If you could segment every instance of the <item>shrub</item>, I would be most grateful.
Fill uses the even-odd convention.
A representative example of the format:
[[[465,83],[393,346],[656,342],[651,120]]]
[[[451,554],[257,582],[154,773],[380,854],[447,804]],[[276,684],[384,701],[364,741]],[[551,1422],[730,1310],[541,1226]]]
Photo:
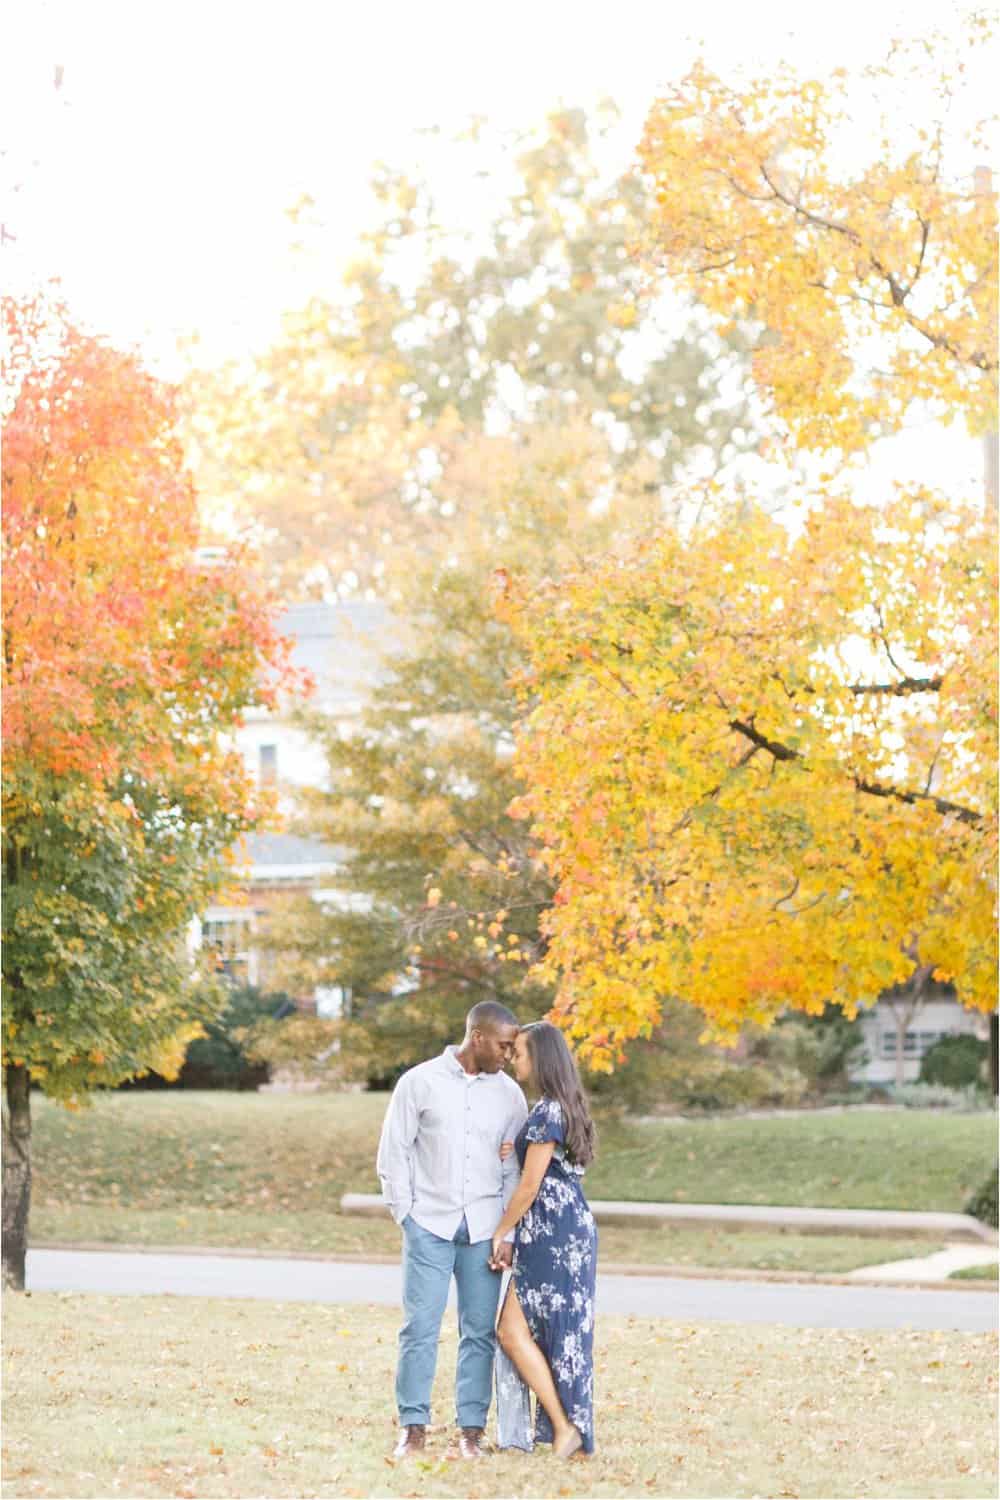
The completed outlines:
[[[269,1069],[263,1061],[250,1058],[244,1048],[242,1038],[245,1031],[263,1016],[270,1017],[283,1005],[292,1004],[285,995],[265,994],[250,985],[232,989],[223,981],[213,978],[204,983],[204,1035],[189,1044],[181,1070],[176,1080],[169,1081],[154,1071],[119,1085],[122,1090],[205,1089],[255,1090],[268,1081]]]
[[[583,1074],[583,1081],[595,1107],[604,1111],[632,1114],[743,1109],[759,1107],[798,1106],[809,1091],[808,1081],[794,1065],[785,1061],[735,1059],[729,1051],[699,1043],[705,1021],[698,1011],[673,999],[664,1003],[661,1021],[651,1037],[631,1043],[626,1060],[611,1074]]]
[[[998,1170],[996,1166],[985,1181],[965,1206],[965,1212],[994,1228],[998,1228]]]
[[[852,1072],[863,1066],[867,1060],[860,1020],[848,1018],[839,1006],[827,1003],[823,1013],[813,1016],[797,1013],[785,1013],[769,1030],[758,1032],[751,1045],[751,1056],[765,1062],[794,1069],[807,1080],[810,1092],[823,1093],[846,1088]]]
[[[270,1017],[283,1006],[292,1004],[284,994],[265,994],[253,986],[242,986],[229,991],[223,1008],[213,1020],[205,1023],[206,1036],[190,1043],[178,1083],[181,1088],[255,1090],[268,1081],[269,1069],[263,1062],[249,1058],[242,1040],[245,1030],[263,1017]]]
[[[989,1050],[988,1043],[970,1034],[957,1034],[940,1037],[925,1053],[921,1061],[920,1081],[929,1084],[936,1084],[958,1089],[984,1082],[984,1072]]]
[[[364,1059],[344,1045],[351,1024],[343,1020],[322,1018],[310,1013],[297,1011],[285,1016],[261,1018],[242,1031],[240,1039],[248,1058],[271,1071],[279,1069],[297,1078],[339,1087],[364,1075]]]
[[[993,1109],[993,1100],[989,1092],[979,1087],[951,1088],[941,1085],[918,1082],[901,1085],[886,1085],[891,1101],[909,1108],[953,1109],[969,1112]]]
[[[670,1063],[664,1069],[661,1081],[666,1100],[680,1110],[700,1110],[704,1111],[797,1106],[808,1093],[808,1080],[794,1068],[757,1062],[735,1063],[717,1055],[708,1054],[693,1063]]]

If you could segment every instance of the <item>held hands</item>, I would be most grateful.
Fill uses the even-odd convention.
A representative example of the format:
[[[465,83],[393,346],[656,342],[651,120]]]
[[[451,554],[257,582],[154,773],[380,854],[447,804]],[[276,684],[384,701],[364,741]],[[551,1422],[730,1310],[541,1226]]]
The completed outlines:
[[[491,1252],[488,1263],[490,1269],[499,1272],[511,1268],[513,1256],[513,1248],[511,1244],[503,1240],[502,1236],[495,1234],[492,1239]],[[514,1141],[502,1141],[500,1148],[500,1155],[501,1161],[505,1161],[514,1151]]]
[[[491,1270],[501,1273],[511,1267],[513,1258],[513,1247],[511,1243],[507,1242],[498,1234],[494,1234],[491,1246],[491,1253],[487,1264]]]

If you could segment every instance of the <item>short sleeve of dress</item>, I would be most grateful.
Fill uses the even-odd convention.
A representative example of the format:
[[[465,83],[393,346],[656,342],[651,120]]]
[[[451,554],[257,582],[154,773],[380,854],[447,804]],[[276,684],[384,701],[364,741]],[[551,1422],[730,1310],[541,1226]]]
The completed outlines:
[[[561,1147],[565,1142],[561,1105],[556,1100],[542,1098],[535,1104],[528,1117],[525,1128],[525,1145],[554,1142]]]

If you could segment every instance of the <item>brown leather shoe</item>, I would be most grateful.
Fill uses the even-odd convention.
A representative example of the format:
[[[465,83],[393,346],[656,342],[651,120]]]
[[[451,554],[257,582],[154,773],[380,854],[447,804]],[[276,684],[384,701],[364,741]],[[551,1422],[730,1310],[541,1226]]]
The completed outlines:
[[[460,1457],[466,1459],[480,1459],[488,1456],[489,1451],[488,1447],[484,1442],[484,1428],[466,1427],[460,1430],[458,1449]]]
[[[426,1439],[426,1428],[422,1425],[409,1425],[402,1428],[392,1456],[396,1459],[402,1459],[416,1456],[424,1451]]]

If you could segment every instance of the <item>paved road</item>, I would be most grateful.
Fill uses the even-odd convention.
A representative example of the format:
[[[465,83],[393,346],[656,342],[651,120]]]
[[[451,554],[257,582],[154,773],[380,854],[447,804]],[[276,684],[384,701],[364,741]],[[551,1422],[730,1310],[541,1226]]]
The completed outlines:
[[[910,1328],[928,1330],[991,1331],[997,1327],[997,1298],[984,1291],[938,1291],[880,1287],[741,1282],[608,1275],[598,1278],[598,1313],[663,1317],[684,1322],[710,1321],[851,1329]],[[109,1294],[164,1294],[346,1303],[400,1304],[400,1270],[398,1266],[204,1255],[45,1250],[28,1251],[27,1285],[30,1290],[95,1292]]]

